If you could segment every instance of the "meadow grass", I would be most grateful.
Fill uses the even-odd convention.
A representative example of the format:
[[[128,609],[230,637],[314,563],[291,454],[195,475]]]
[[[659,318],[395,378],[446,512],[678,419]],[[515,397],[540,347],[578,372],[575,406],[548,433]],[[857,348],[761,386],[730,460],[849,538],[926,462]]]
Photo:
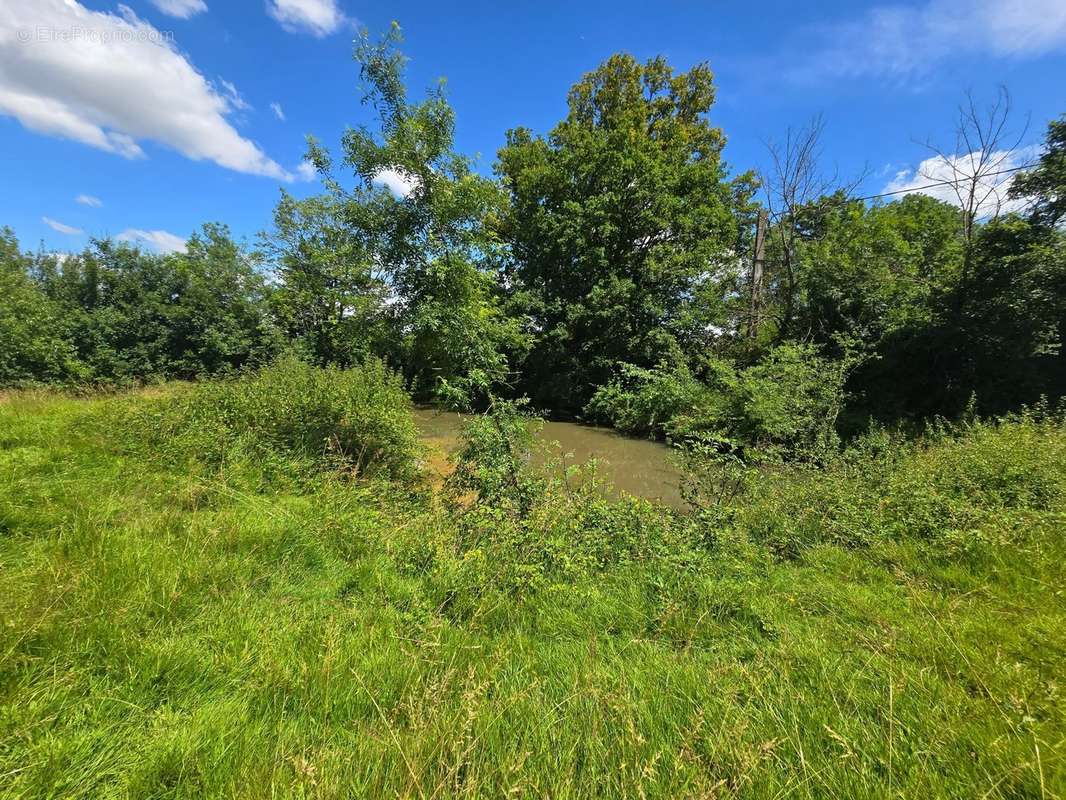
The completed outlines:
[[[153,400],[15,393],[0,399],[0,797],[317,797],[865,797],[1052,798],[1066,794],[1066,580],[1066,431],[1060,421],[1022,418],[858,457],[830,471],[775,472],[731,508],[688,517],[635,500],[614,503],[578,491],[548,496],[522,521],[486,506],[457,513],[442,497],[417,485],[359,481],[328,473],[296,482],[267,477],[257,460],[182,461],[129,446],[126,418]]]

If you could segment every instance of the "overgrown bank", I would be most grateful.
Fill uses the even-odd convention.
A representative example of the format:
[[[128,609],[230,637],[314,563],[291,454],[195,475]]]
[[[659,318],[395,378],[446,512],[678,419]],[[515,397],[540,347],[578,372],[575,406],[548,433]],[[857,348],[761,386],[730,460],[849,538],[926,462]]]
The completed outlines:
[[[419,483],[414,436],[395,415],[407,402],[385,372],[318,373],[290,365],[253,382],[210,384],[136,397],[79,400],[19,393],[0,401],[0,776],[0,795],[16,797],[658,796],[1050,797],[1066,789],[1061,681],[1066,662],[1066,601],[1062,596],[1066,507],[1066,430],[1061,416],[1043,411],[931,433],[918,443],[871,435],[830,465],[761,471],[718,451],[690,453],[694,513],[681,515],[636,499],[612,503],[574,476],[564,484],[524,466],[522,421],[506,406],[471,430],[447,502]],[[385,430],[353,427],[345,408],[397,421]],[[285,381],[284,415],[249,413],[275,393]]]

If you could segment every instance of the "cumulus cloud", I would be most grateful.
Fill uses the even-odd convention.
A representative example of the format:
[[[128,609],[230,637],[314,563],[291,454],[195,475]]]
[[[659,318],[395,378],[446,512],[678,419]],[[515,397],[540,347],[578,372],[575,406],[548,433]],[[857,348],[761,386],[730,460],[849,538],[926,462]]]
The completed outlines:
[[[267,0],[267,11],[286,31],[310,34],[320,38],[335,32],[348,20],[339,7],[337,0]]]
[[[804,51],[812,54],[789,66],[791,75],[802,78],[885,75],[903,76],[927,71],[948,58],[965,55],[1019,58],[1033,57],[1066,47],[1066,4],[1061,0],[927,0],[921,5],[886,4],[874,7],[857,19],[807,29],[803,34]]]
[[[206,12],[207,6],[204,0],[151,0],[152,4],[163,13],[176,18],[187,19],[199,13]]]
[[[270,105],[271,110],[280,121],[285,121],[286,117],[283,110],[281,105],[276,102],[272,102]]]
[[[128,158],[143,158],[141,141],[152,140],[172,148],[192,160],[208,160],[230,170],[288,180],[293,177],[250,140],[240,135],[226,117],[243,102],[238,94],[216,89],[176,47],[169,37],[141,19],[126,6],[119,6],[119,14],[91,11],[75,0],[4,0],[0,5],[0,115],[12,116],[35,132],[74,140]]]
[[[84,194],[79,194],[74,200],[79,204],[94,208],[100,208],[103,204],[100,199],[90,195]]]
[[[56,231],[68,235],[79,235],[83,233],[82,229],[64,224],[49,217],[46,216],[42,217],[42,221],[51,228]]]
[[[380,171],[374,176],[373,183],[384,186],[397,197],[406,198],[421,185],[420,179],[403,171],[394,169],[385,169]]]
[[[132,228],[124,231],[116,237],[117,241],[146,245],[160,253],[185,252],[187,242],[183,238],[164,230],[158,230],[150,231]]]
[[[959,190],[968,190],[970,184],[959,177],[981,172],[982,151],[975,152],[932,157],[923,161],[914,169],[902,169],[883,187],[882,192],[902,195],[918,193],[961,206]],[[1007,195],[1018,168],[1030,162],[1035,152],[1034,148],[1023,148],[1019,150],[992,152],[983,162],[995,166],[987,171],[1001,174],[987,175],[979,180],[975,196],[979,202],[977,213],[978,218],[985,218],[996,214],[1023,210],[1028,202],[1025,198],[1009,199]]]

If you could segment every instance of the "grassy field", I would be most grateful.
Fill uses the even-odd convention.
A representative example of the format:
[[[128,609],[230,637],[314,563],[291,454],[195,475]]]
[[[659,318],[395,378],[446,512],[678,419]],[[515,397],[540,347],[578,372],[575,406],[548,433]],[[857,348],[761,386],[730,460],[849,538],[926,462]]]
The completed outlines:
[[[413,483],[354,480],[324,471],[290,479],[254,459],[217,461],[129,446],[126,419],[152,398],[77,399],[23,392],[0,399],[0,797],[234,797],[633,797],[1052,798],[1066,795],[1066,429],[1060,421],[1027,417],[933,437],[924,446],[871,446],[828,471],[796,470],[768,476],[737,502],[690,517],[638,501],[608,502],[580,489],[548,492],[520,519],[487,505],[458,512],[436,493]]]

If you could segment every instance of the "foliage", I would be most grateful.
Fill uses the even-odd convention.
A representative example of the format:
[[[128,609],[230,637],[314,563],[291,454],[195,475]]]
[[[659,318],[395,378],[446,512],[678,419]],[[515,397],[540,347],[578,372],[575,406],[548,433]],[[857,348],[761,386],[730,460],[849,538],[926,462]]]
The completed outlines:
[[[1049,229],[1055,229],[1066,215],[1066,114],[1058,119],[1049,122],[1043,151],[1035,168],[1016,176],[1011,183],[1009,194],[1013,199],[1024,198],[1032,200],[1031,219],[1034,223]]]
[[[521,350],[524,342],[516,322],[503,315],[491,271],[498,244],[485,220],[498,213],[503,197],[497,184],[476,174],[471,161],[454,151],[454,113],[445,97],[443,81],[420,102],[409,101],[403,79],[405,59],[397,49],[402,36],[396,24],[380,42],[372,42],[364,30],[354,52],[365,87],[363,102],[373,107],[381,120],[380,131],[351,127],[342,136],[343,164],[354,175],[354,186],[345,188],[334,174],[332,157],[313,139],[308,154],[323,178],[327,194],[298,202],[284,195],[275,217],[275,232],[268,240],[285,287],[279,294],[281,309],[292,319],[298,336],[309,340],[316,359],[325,364],[373,353],[397,361],[411,390],[421,398],[439,393],[462,406],[483,402],[491,391],[509,382],[508,350]]]
[[[494,399],[484,414],[471,417],[464,423],[461,446],[455,456],[455,470],[449,479],[450,489],[458,496],[474,492],[478,501],[496,506],[510,506],[520,514],[528,511],[533,498],[539,490],[539,482],[529,469],[530,454],[537,420],[526,412],[521,403]]]
[[[710,433],[698,432],[677,444],[683,470],[682,495],[705,529],[707,538],[716,537],[721,529],[732,523],[736,507],[746,499],[759,477],[758,463],[752,456],[742,457],[736,443]]]
[[[779,453],[802,460],[825,460],[833,457],[839,445],[837,421],[845,402],[845,382],[858,357],[851,353],[836,361],[823,357],[816,346],[786,343],[771,350],[764,359],[739,374],[735,394],[731,399],[734,436],[752,444],[761,451]]]
[[[608,422],[622,431],[658,437],[666,436],[678,441],[705,436],[739,442],[767,457],[771,455],[799,460],[815,461],[833,458],[838,448],[837,420],[846,401],[845,384],[848,373],[862,359],[849,350],[842,359],[826,359],[815,346],[787,343],[771,349],[760,361],[739,371],[729,363],[713,359],[704,359],[705,380],[698,382],[686,368],[670,369],[664,365],[650,371],[624,364],[617,377],[598,390],[585,410],[594,418]]]
[[[1060,417],[1037,413],[1001,422],[939,427],[912,445],[876,429],[830,470],[764,469],[713,513],[689,518],[637,500],[611,502],[581,484],[548,486],[523,517],[481,502],[464,512],[329,476],[310,485],[259,490],[259,464],[231,460],[208,474],[128,448],[116,417],[182,388],[168,386],[144,396],[74,400],[53,394],[10,394],[0,401],[0,705],[0,793],[23,797],[226,796],[433,796],[774,797],[808,789],[814,797],[1051,797],[1066,791],[1066,773],[1055,749],[1066,727],[1057,678],[1066,668],[1063,515],[1066,511],[1066,430]]]
[[[26,265],[13,232],[6,227],[0,230],[0,387],[39,382],[65,382],[82,378],[85,370],[78,361],[68,325],[57,305],[34,284],[27,274]]]
[[[872,448],[869,438],[823,471],[785,473],[762,471],[747,484],[748,494],[730,504],[733,524],[781,556],[798,557],[811,548],[826,544],[864,548],[888,541],[910,542],[938,559],[983,558],[998,547],[1018,542],[1026,516],[1056,507],[1066,496],[1061,415],[1036,409],[1002,421],[974,421],[956,426],[941,424],[915,443],[878,435],[879,445]],[[712,453],[701,468],[709,468],[719,457]],[[696,506],[705,512],[714,508],[704,500]]]
[[[36,356],[39,379],[60,382],[118,383],[163,378],[186,378],[230,373],[266,363],[283,347],[267,308],[267,287],[249,256],[232,240],[226,227],[209,223],[188,240],[185,252],[159,256],[110,240],[95,241],[82,253],[61,258],[51,254],[19,257],[13,237],[6,242],[13,256],[4,258],[5,280],[12,280],[11,303],[18,297],[36,296],[31,310],[0,309],[0,325],[22,325],[33,321],[41,354]]]
[[[586,415],[595,420],[608,422],[617,429],[627,434],[655,437],[693,427],[692,421],[712,420],[712,424],[718,422],[709,406],[715,401],[708,388],[696,380],[684,365],[672,370],[664,363],[653,369],[643,369],[631,364],[622,364],[617,375],[598,388],[585,408]]]
[[[186,461],[191,457],[215,468],[235,459],[263,464],[293,459],[324,469],[340,470],[359,477],[382,475],[402,480],[414,477],[417,446],[410,401],[398,377],[379,361],[369,360],[353,369],[317,368],[288,357],[254,375],[213,382],[203,382],[173,396],[167,396],[130,418],[130,441],[143,441],[149,449]]]
[[[274,229],[271,235],[261,237],[260,251],[267,262],[272,263],[279,288],[271,295],[272,309],[287,337],[308,360],[318,365],[352,366],[373,354],[386,355],[395,326],[388,304],[390,287],[379,269],[375,269],[373,243],[364,226],[349,217],[351,210],[337,198],[327,195],[298,199],[284,192],[274,212]]]
[[[933,417],[960,418],[973,397],[980,414],[1002,414],[1066,392],[1066,233],[1061,229],[1064,120],[1051,122],[1039,163],[1013,180],[1012,198],[1028,200],[1028,213],[978,218],[976,200],[960,190],[957,205],[914,193],[883,204],[853,200],[818,171],[818,121],[770,151],[774,167],[765,178],[766,210],[755,204],[753,176],[732,174],[724,160],[725,135],[710,122],[716,87],[707,64],[679,74],[662,58],[610,57],[571,88],[566,117],[542,137],[520,127],[509,132],[491,180],[455,147],[455,115],[441,82],[416,99],[409,94],[398,26],[375,42],[363,31],[354,47],[364,95],[379,124],[345,130],[338,159],[312,138],[307,148],[321,191],[302,199],[283,191],[269,232],[250,253],[220,224],[205,224],[180,253],[154,254],[111,240],[94,241],[80,254],[21,253],[11,232],[0,237],[0,384],[120,385],[231,375],[266,365],[284,351],[319,367],[352,367],[377,358],[399,373],[414,398],[463,410],[481,410],[500,400],[527,398],[544,415],[603,421],[628,434],[681,441],[706,435],[778,459],[822,464],[873,421],[913,432]],[[1002,94],[985,119],[972,101],[963,109],[962,130],[1000,136],[1009,104]],[[761,284],[753,287],[752,223],[762,210],[770,217]],[[1005,154],[983,153],[974,168],[985,175]],[[958,191],[982,177],[961,169]]]
[[[705,118],[715,98],[712,74],[705,64],[676,75],[662,57],[640,64],[629,55],[614,55],[570,90],[568,116],[543,139],[522,128],[510,131],[496,168],[512,202],[500,222],[500,233],[511,249],[512,312],[526,319],[535,342],[523,366],[522,388],[541,406],[577,413],[600,385],[608,382],[618,361],[645,368],[698,351],[707,341],[708,314],[717,308],[706,285],[717,267],[725,265],[739,237],[732,210],[748,179],[730,185],[720,156],[725,136]]]

